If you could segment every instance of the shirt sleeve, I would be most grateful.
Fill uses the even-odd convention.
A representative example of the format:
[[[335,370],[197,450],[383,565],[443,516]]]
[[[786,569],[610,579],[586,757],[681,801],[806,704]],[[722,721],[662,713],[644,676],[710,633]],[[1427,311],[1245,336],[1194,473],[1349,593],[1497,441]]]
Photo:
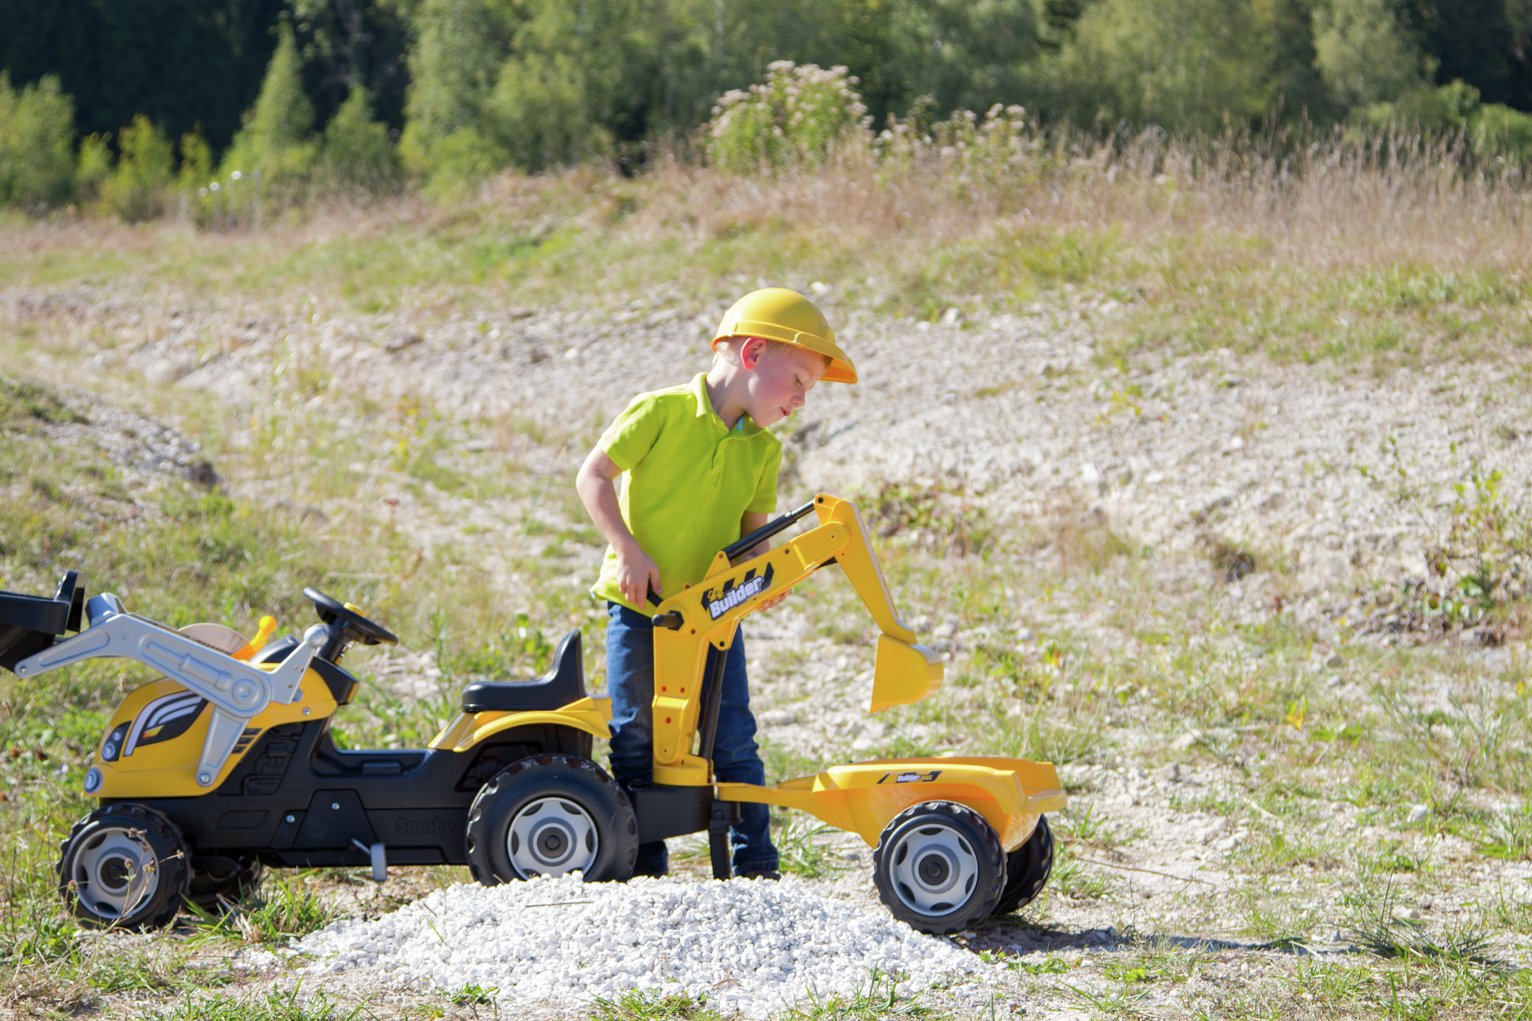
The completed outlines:
[[[781,458],[781,443],[773,443],[770,452],[762,467],[756,490],[746,510],[769,515],[776,510],[778,478]]]
[[[664,414],[659,402],[646,395],[640,395],[610,424],[596,444],[623,471],[629,471],[645,457],[656,441],[662,429]]]

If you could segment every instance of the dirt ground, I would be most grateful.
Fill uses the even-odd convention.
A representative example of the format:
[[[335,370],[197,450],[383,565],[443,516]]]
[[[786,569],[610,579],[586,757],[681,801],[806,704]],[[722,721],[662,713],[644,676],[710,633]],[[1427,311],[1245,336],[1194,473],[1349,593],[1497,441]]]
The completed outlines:
[[[1090,521],[1151,556],[1137,586],[1215,603],[1229,627],[1284,621],[1312,636],[1309,673],[1338,698],[1367,681],[1355,660],[1421,641],[1438,642],[1457,666],[1422,679],[1421,704],[1450,702],[1452,677],[1525,674],[1523,639],[1466,627],[1444,638],[1423,636],[1406,610],[1377,594],[1428,582],[1428,555],[1449,531],[1474,474],[1495,470],[1500,493],[1516,507],[1532,487],[1526,386],[1514,365],[1477,365],[1380,377],[1335,365],[1277,366],[1212,350],[1128,368],[1101,363],[1094,338],[1126,311],[1114,301],[1070,293],[1019,314],[980,321],[911,322],[841,307],[832,288],[815,288],[864,376],[858,387],[818,387],[803,417],[785,427],[784,508],[822,492],[931,494],[946,518],[1048,537]],[[0,331],[30,335],[16,369],[88,398],[92,429],[123,464],[144,472],[212,472],[231,492],[258,503],[305,506],[340,528],[353,516],[386,516],[424,552],[469,543],[479,550],[482,578],[514,600],[532,581],[527,566],[548,531],[582,524],[566,490],[585,449],[634,392],[681,381],[704,366],[713,309],[666,294],[612,308],[365,314],[343,307],[136,290],[129,281],[36,293],[0,292]],[[1074,880],[1027,912],[957,939],[962,945],[1007,956],[986,981],[932,993],[920,1002],[954,1016],[1338,1016],[1308,968],[1363,966],[1348,904],[1357,872],[1337,856],[1383,848],[1415,865],[1394,912],[1438,926],[1483,919],[1497,898],[1523,917],[1532,896],[1532,862],[1483,857],[1467,837],[1430,824],[1428,805],[1360,806],[1325,789],[1347,766],[1318,756],[1293,783],[1308,792],[1301,813],[1274,813],[1255,796],[1238,734],[1135,724],[1131,700],[1100,727],[1119,728],[1104,756],[1086,751],[1060,769],[1072,802],[1059,838],[1073,843]],[[798,598],[750,630],[758,714],[771,744],[800,757],[834,748],[847,757],[888,745],[895,725],[865,714],[866,678],[815,616],[824,604]],[[1121,639],[1120,607],[1034,591],[1026,563],[1004,582],[995,641],[1065,627],[1081,643]],[[541,481],[506,488],[491,502],[412,484],[382,466],[402,404],[429,417],[440,463],[479,476]],[[276,430],[274,451],[259,457],[257,424],[275,413],[300,413],[351,444],[359,483],[333,490],[304,455],[301,433]],[[955,677],[987,637],[904,598],[908,620],[949,655],[947,697],[959,719],[968,691]],[[854,841],[823,837],[848,867],[822,882],[826,895],[874,902],[869,851]],[[588,585],[596,551],[573,546],[543,565],[537,584]],[[429,654],[407,647],[376,669],[401,695],[432,678]],[[1493,958],[1514,969],[1532,965],[1527,929],[1490,923]],[[1281,840],[1314,844],[1313,861],[1274,871],[1250,867],[1253,850]],[[209,461],[195,431],[206,422],[252,423],[248,434],[225,425],[226,455]],[[1270,928],[1303,934],[1291,941],[1253,934],[1252,918],[1268,907],[1289,917]],[[1473,793],[1508,810],[1523,805],[1524,789]],[[903,718],[912,727],[962,734],[965,724]],[[497,1017],[541,1017],[537,1005],[499,1005]],[[282,983],[285,969],[267,960],[252,981]],[[218,412],[181,418],[175,408],[195,401]],[[535,516],[549,526],[530,537],[521,525]],[[354,911],[382,910],[365,890]]]

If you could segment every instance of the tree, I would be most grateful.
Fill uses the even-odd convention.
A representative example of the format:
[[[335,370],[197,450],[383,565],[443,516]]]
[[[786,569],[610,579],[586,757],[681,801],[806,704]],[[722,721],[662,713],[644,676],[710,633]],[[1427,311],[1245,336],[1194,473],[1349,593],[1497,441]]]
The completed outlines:
[[[404,96],[408,79],[407,58],[411,20],[419,6],[416,0],[290,0],[294,28],[305,69],[305,83],[321,120],[332,118],[359,86],[364,89],[375,118],[396,129],[402,127]]]
[[[257,174],[268,186],[299,181],[305,177],[313,164],[317,149],[313,131],[314,110],[303,89],[300,61],[293,30],[284,22],[278,30],[278,43],[254,106],[246,115],[242,129],[224,158],[223,165],[227,172],[239,171],[242,176]]]
[[[405,167],[413,176],[425,180],[449,181],[504,165],[506,158],[484,135],[484,109],[508,53],[515,27],[520,20],[508,0],[424,0],[415,21],[416,41],[409,58],[410,80],[405,103],[406,122],[400,146]]]
[[[1269,97],[1262,56],[1268,43],[1249,0],[1170,0],[1146,5],[1133,0],[1104,0],[1087,8],[1057,55],[1042,62],[1031,91],[1048,107],[1065,113],[1078,122],[1153,124],[1172,129],[1218,130],[1230,121],[1247,122],[1264,115]]]
[[[7,72],[0,70],[0,204],[20,206],[36,212],[65,201],[71,193],[75,168],[73,149],[73,102],[63,93],[56,76],[46,75],[37,83],[14,90]]]
[[[1374,103],[1392,101],[1425,84],[1427,79],[1424,56],[1401,22],[1390,0],[1327,0],[1314,12],[1316,61],[1322,75],[1336,100],[1345,108],[1359,107]]]
[[[1331,95],[1317,67],[1311,0],[1255,0],[1254,9],[1262,37],[1270,41],[1266,49],[1267,57],[1263,71],[1266,83],[1266,108],[1287,121],[1305,121],[1325,122],[1332,120],[1336,111]]]
[[[164,212],[168,190],[174,175],[174,155],[171,141],[146,117],[139,115],[119,135],[119,156],[116,167],[102,184],[102,197],[108,208],[130,224],[160,217]]]
[[[331,186],[380,193],[395,190],[401,181],[401,170],[397,153],[390,139],[387,127],[373,118],[369,96],[361,85],[354,85],[348,98],[326,127],[323,138],[321,160],[324,175]]]

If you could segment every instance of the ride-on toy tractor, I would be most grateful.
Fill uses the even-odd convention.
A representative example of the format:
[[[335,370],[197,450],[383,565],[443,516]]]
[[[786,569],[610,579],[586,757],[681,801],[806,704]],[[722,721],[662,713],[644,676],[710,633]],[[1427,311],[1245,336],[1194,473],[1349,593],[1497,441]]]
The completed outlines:
[[[745,801],[801,809],[874,845],[874,882],[892,913],[925,932],[948,933],[1024,905],[1042,889],[1052,865],[1052,841],[1045,816],[1065,803],[1053,765],[1007,758],[925,757],[841,765],[772,786],[716,782],[710,770],[724,656],[743,617],[824,566],[841,566],[879,627],[870,711],[920,700],[940,687],[942,664],[899,619],[859,517],[850,502],[822,495],[719,552],[704,581],[661,601],[655,613],[654,782],[625,792],[592,761],[593,740],[608,736],[609,700],[586,696],[578,630],[563,637],[547,675],[530,683],[474,682],[464,690],[461,710],[424,749],[342,751],[329,734],[335,711],[352,700],[359,682],[339,664],[349,645],[395,644],[396,636],[351,606],[306,588],[321,620],[302,636],[272,640],[269,617],[251,642],[221,624],[195,624],[177,631],[131,613],[110,593],[88,599],[75,572],[66,573],[52,599],[0,592],[0,664],[25,679],[90,658],[119,657],[141,662],[164,676],[129,692],[111,719],[83,785],[100,806],[75,825],[61,847],[59,890],[77,916],[94,925],[151,928],[169,923],[185,901],[207,907],[236,900],[254,884],[262,867],[369,866],[381,882],[388,864],[465,864],[484,885],[579,870],[587,880],[627,880],[639,842],[708,831],[714,876],[730,877],[727,830]],[[774,549],[736,563],[749,550],[812,514],[818,522]]]

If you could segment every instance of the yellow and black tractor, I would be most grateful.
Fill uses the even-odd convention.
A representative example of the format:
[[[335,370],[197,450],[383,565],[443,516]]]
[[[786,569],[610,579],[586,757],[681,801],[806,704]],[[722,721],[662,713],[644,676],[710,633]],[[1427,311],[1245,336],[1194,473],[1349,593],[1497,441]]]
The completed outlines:
[[[844,764],[770,786],[717,782],[711,765],[722,665],[742,618],[825,566],[840,565],[879,628],[870,711],[918,701],[940,687],[943,665],[899,618],[854,505],[823,494],[720,551],[703,581],[663,600],[655,610],[654,782],[625,792],[593,760],[594,743],[608,736],[610,702],[585,691],[579,630],[562,638],[549,673],[531,682],[474,682],[463,691],[461,710],[424,749],[342,750],[332,739],[330,724],[360,683],[339,664],[350,645],[395,644],[396,636],[352,606],[306,588],[320,620],[302,635],[274,639],[269,617],[250,641],[221,624],[196,624],[176,630],[130,612],[110,593],[88,599],[77,573],[67,573],[52,598],[0,592],[0,665],[25,678],[100,656],[136,660],[162,676],[129,692],[109,722],[83,786],[100,803],[65,838],[57,871],[61,894],[77,916],[93,925],[151,929],[169,923],[185,901],[210,907],[249,891],[264,867],[368,866],[380,882],[388,865],[465,864],[483,884],[578,871],[591,881],[628,879],[639,842],[708,831],[714,876],[730,877],[727,830],[744,802],[803,810],[873,846],[874,883],[891,912],[921,930],[946,934],[1018,908],[1041,891],[1052,865],[1052,840],[1045,814],[1066,801],[1052,764],[993,757],[920,757]],[[813,514],[815,523],[764,554],[745,554]]]

